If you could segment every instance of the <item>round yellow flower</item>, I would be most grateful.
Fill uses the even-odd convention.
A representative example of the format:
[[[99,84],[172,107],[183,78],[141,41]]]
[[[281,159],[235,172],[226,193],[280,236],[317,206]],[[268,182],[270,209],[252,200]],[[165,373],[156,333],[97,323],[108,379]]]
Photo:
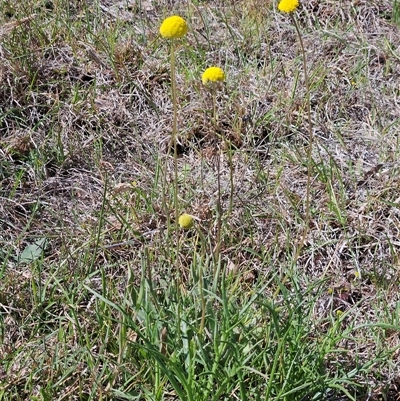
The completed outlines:
[[[160,34],[165,38],[170,39],[179,38],[183,36],[187,33],[188,29],[186,21],[182,17],[174,15],[174,16],[169,17],[164,20],[160,27]]]
[[[278,6],[278,9],[282,12],[286,13],[290,13],[296,10],[299,5],[299,1],[297,0],[281,0]]]
[[[215,82],[220,81],[220,82],[224,81],[225,77],[225,73],[224,72],[221,68],[217,67],[210,67],[206,69],[202,75],[202,80],[203,84],[207,84],[209,82]]]
[[[179,217],[179,221],[178,221],[181,228],[185,229],[189,229],[193,227],[194,223],[194,220],[192,216],[188,214],[184,213]]]

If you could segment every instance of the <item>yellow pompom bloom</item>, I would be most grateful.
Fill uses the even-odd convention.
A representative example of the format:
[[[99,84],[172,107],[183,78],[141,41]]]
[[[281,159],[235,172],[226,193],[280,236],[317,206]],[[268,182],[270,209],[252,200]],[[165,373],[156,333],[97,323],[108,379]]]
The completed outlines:
[[[339,319],[344,313],[344,312],[340,310],[338,310],[336,311],[336,315]]]
[[[299,1],[297,0],[281,0],[278,6],[278,9],[282,12],[286,13],[290,13],[296,10],[299,5]]]
[[[225,80],[225,74],[223,70],[221,68],[217,67],[210,67],[206,69],[202,75],[202,80],[203,84],[207,84],[209,82],[216,82],[220,81],[221,82]]]
[[[194,223],[194,220],[192,216],[188,214],[184,213],[179,217],[179,221],[178,221],[181,228],[185,229],[189,229],[193,227]]]
[[[188,29],[186,21],[182,17],[174,15],[174,16],[169,17],[164,20],[160,27],[160,33],[162,37],[169,39],[179,38],[183,36],[187,33]]]

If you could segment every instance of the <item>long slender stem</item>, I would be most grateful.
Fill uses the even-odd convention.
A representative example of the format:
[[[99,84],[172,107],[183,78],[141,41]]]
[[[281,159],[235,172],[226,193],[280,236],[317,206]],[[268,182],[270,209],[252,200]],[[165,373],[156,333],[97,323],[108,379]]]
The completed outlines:
[[[216,162],[217,168],[217,226],[216,245],[214,249],[215,260],[214,261],[214,274],[219,262],[219,256],[221,244],[221,238],[222,216],[221,193],[220,160],[220,154],[218,149]],[[216,91],[215,82],[212,86],[213,110],[213,115],[214,129],[217,130],[217,122],[216,99]]]
[[[309,145],[307,151],[307,176],[306,199],[306,207],[305,226],[303,231],[302,238],[295,257],[295,262],[296,262],[304,245],[307,233],[310,225],[311,215],[310,211],[311,207],[311,186],[312,164],[312,154],[314,138],[313,131],[311,115],[310,89],[307,68],[307,63],[305,50],[300,30],[296,19],[292,13],[290,16],[294,25],[299,39],[299,43],[301,48],[302,53],[304,76],[304,81],[306,92],[306,98],[308,119],[309,141]]]
[[[178,157],[177,148],[177,105],[176,82],[175,59],[175,49],[174,42],[172,39],[171,44],[171,52],[170,56],[171,68],[171,85],[172,91],[173,113],[172,139],[174,151],[174,198],[175,220],[177,248],[177,259],[179,252],[179,230],[178,221],[179,217],[178,204],[178,172],[177,161]]]
[[[228,154],[228,158],[230,173],[230,191],[229,204],[229,208],[227,214],[228,217],[230,217],[232,213],[233,207],[234,186],[234,176],[232,150],[232,144],[231,140],[226,140],[226,147]]]
[[[293,266],[296,265],[298,259],[304,246],[311,219],[310,207],[311,209],[311,185],[312,163],[312,154],[314,138],[313,133],[313,129],[311,117],[310,89],[307,68],[307,63],[305,50],[300,30],[296,19],[292,13],[290,16],[294,25],[298,36],[302,54],[304,75],[304,83],[306,91],[306,98],[308,119],[309,141],[309,145],[307,151],[307,176],[306,199],[306,207],[305,224],[300,242],[296,250],[293,260]],[[282,285],[286,282],[289,276],[288,272],[281,281]],[[278,287],[274,294],[275,299],[280,291],[280,287]]]
[[[216,87],[214,82],[212,82],[212,91],[213,109],[213,120],[214,128],[216,131],[217,125],[217,118],[216,101]]]
[[[203,332],[205,325],[206,305],[205,296],[204,298],[203,278],[203,268],[202,263],[203,261],[200,262],[199,275],[199,289],[201,301],[201,310],[202,308],[201,321],[199,331],[199,335],[201,336]]]

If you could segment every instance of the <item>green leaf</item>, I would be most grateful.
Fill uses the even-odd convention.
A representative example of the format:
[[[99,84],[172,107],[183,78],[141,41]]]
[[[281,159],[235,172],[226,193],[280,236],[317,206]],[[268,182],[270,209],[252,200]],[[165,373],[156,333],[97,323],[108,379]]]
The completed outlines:
[[[22,263],[30,263],[38,259],[43,255],[46,245],[47,241],[46,238],[41,238],[33,243],[26,246],[22,253],[19,256],[19,261]]]

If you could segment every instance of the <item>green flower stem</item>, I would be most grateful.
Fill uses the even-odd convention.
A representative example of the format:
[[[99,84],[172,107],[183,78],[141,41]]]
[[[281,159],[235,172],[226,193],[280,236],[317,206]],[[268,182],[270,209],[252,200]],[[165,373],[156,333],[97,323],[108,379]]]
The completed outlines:
[[[170,55],[171,71],[171,86],[173,109],[173,122],[171,140],[172,140],[174,156],[174,190],[173,188],[174,196],[175,222],[176,244],[176,254],[175,258],[176,266],[176,280],[178,288],[182,282],[182,277],[180,273],[179,266],[179,253],[180,243],[179,226],[178,221],[179,221],[178,198],[178,170],[177,161],[178,157],[177,148],[177,115],[178,109],[177,102],[176,79],[175,56],[175,42],[173,38],[171,41],[171,51]]]
[[[216,245],[214,249],[214,274],[219,262],[221,240],[222,215],[221,195],[220,168],[220,156],[218,151],[216,160],[217,170],[217,228]],[[217,120],[216,97],[216,84],[212,81],[212,89],[213,111],[213,119],[214,129],[217,130]]]
[[[234,178],[233,171],[234,173],[233,167],[232,146],[232,141],[227,139],[225,139],[225,143],[228,154],[229,167],[230,177],[230,191],[229,204],[229,208],[227,214],[227,219],[231,216],[233,208],[234,185]]]
[[[204,295],[203,278],[203,268],[202,263],[200,263],[199,276],[199,288],[201,300],[201,310],[202,308],[201,321],[199,331],[199,336],[202,336],[204,330],[205,324],[206,307],[206,303]]]
[[[199,330],[199,337],[202,337],[205,325],[206,311],[207,306],[206,303],[206,299],[204,295],[204,279],[203,260],[199,260],[199,275],[198,279],[199,289],[201,301],[201,320]],[[202,253],[207,254],[206,246],[207,242],[200,228],[196,227],[197,234],[194,248],[196,249],[200,239],[202,249]],[[208,266],[208,259],[205,265]]]
[[[173,113],[172,139],[174,151],[174,198],[175,220],[176,231],[177,247],[177,256],[179,252],[179,229],[178,222],[179,218],[178,203],[178,175],[177,160],[178,156],[177,151],[177,105],[176,82],[175,59],[175,45],[174,40],[171,40],[171,52],[170,56],[171,68],[171,85],[172,91]]]
[[[296,262],[304,245],[307,233],[310,225],[311,215],[310,211],[311,201],[311,185],[312,163],[312,157],[313,143],[314,139],[311,115],[310,90],[307,68],[306,54],[300,30],[296,19],[292,13],[290,13],[290,16],[294,25],[299,39],[299,43],[301,48],[303,61],[304,79],[305,86],[306,92],[306,97],[308,120],[309,140],[309,144],[307,152],[307,176],[306,199],[306,208],[305,225],[301,241],[295,256],[295,262]]]
[[[295,27],[298,36],[302,54],[304,75],[304,81],[306,92],[306,98],[308,119],[309,141],[307,152],[307,175],[306,198],[306,207],[305,224],[300,242],[295,252],[293,260],[293,265],[296,264],[299,257],[304,246],[311,219],[310,206],[311,208],[311,185],[312,163],[312,154],[314,138],[311,116],[310,89],[307,68],[307,63],[305,50],[300,30],[296,19],[292,13],[289,13],[290,17]],[[281,281],[283,285],[287,280],[290,274],[288,272]],[[278,287],[274,294],[274,299],[280,293],[280,287]]]
[[[217,126],[217,117],[216,100],[216,86],[214,82],[212,82],[212,93],[213,111],[213,121],[214,127],[216,130]]]

